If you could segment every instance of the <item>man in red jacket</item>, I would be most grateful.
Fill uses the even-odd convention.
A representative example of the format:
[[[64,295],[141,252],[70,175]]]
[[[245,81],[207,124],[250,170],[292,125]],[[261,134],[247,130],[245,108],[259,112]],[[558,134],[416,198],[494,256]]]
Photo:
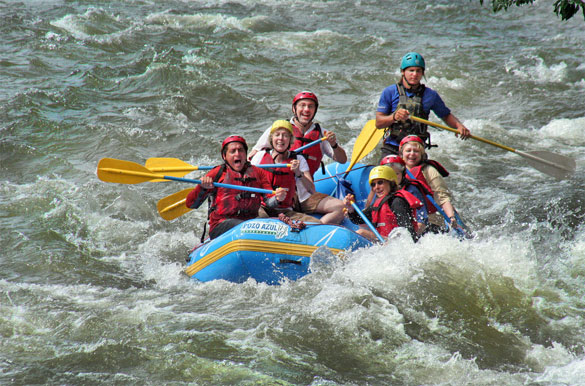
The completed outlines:
[[[215,238],[244,221],[257,217],[263,197],[266,207],[276,207],[286,196],[286,191],[281,188],[277,189],[274,194],[267,195],[234,189],[217,187],[212,183],[216,182],[272,190],[272,186],[265,172],[247,162],[247,156],[248,146],[243,137],[234,135],[228,137],[223,141],[221,153],[224,164],[217,166],[201,178],[201,184],[191,191],[186,198],[186,205],[190,208],[198,208],[209,197],[210,203],[208,215],[210,230],[209,234],[211,239]]]

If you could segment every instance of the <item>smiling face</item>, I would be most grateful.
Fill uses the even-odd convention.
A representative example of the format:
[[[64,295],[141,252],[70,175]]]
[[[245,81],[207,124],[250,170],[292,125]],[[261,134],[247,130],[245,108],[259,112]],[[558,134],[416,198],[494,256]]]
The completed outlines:
[[[271,144],[274,150],[280,153],[282,153],[289,149],[291,142],[291,134],[289,130],[285,128],[277,128],[271,135]]]
[[[316,112],[316,108],[317,108],[316,104],[313,100],[309,99],[300,99],[293,108],[293,112],[300,124],[304,126],[310,123],[313,119]]]
[[[389,194],[391,190],[390,182],[388,180],[379,178],[380,179],[373,179],[370,184],[372,190],[378,198],[383,197]]]
[[[424,150],[420,144],[416,142],[408,142],[403,145],[401,150],[402,154],[401,155],[408,169],[419,165],[422,160]]]
[[[419,84],[424,74],[424,70],[420,67],[407,67],[406,69],[402,70],[402,74],[407,83],[411,86],[415,86]]]
[[[247,153],[242,143],[238,142],[231,142],[226,146],[226,150],[223,158],[226,163],[233,169],[238,172],[242,171],[245,165],[246,161]]]

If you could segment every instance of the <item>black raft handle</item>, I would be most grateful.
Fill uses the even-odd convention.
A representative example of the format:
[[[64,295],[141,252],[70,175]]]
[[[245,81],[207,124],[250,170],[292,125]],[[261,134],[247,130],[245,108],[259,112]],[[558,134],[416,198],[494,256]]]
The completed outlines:
[[[302,262],[297,260],[287,259],[281,259],[279,260],[280,264],[286,264],[288,263],[293,264],[302,265]]]

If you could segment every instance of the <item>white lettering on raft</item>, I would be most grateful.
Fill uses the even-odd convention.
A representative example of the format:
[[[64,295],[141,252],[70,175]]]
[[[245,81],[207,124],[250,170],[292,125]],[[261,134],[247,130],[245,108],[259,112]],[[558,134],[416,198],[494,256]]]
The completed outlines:
[[[250,221],[243,224],[241,228],[241,233],[248,233],[259,234],[272,235],[276,239],[282,239],[288,235],[289,226],[283,223],[270,222],[254,221]]]

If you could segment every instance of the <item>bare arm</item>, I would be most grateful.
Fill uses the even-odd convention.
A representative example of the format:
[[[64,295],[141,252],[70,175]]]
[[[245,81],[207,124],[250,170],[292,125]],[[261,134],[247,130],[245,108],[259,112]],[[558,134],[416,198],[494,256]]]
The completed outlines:
[[[387,115],[380,112],[376,112],[376,127],[379,129],[390,127],[395,121],[393,115],[394,114]]]
[[[339,145],[337,141],[336,136],[332,131],[326,131],[325,134],[330,145],[333,150],[333,160],[340,163],[344,163],[347,162],[347,155],[344,149],[340,146]]]
[[[444,122],[449,126],[454,128],[458,130],[458,135],[462,139],[467,139],[471,134],[469,130],[459,121],[459,119],[452,114],[450,114],[443,118]]]
[[[410,115],[407,109],[399,108],[392,113],[388,115],[384,114],[380,112],[376,112],[376,127],[380,129],[390,127],[394,123],[408,119]]]
[[[266,129],[268,130],[265,130],[252,149],[249,153],[248,156],[248,160],[251,160],[256,153],[261,150],[267,147],[270,147],[268,140],[270,132],[270,128]]]
[[[310,171],[306,171],[302,173],[297,178],[304,186],[308,192],[312,194],[316,193],[316,189],[314,184],[312,180],[312,175],[311,177]]]
[[[290,161],[290,167],[293,172],[298,183],[300,181],[308,192],[312,194],[316,193],[316,189],[314,185],[310,171],[306,162],[302,157],[298,156],[297,155],[297,159]]]

